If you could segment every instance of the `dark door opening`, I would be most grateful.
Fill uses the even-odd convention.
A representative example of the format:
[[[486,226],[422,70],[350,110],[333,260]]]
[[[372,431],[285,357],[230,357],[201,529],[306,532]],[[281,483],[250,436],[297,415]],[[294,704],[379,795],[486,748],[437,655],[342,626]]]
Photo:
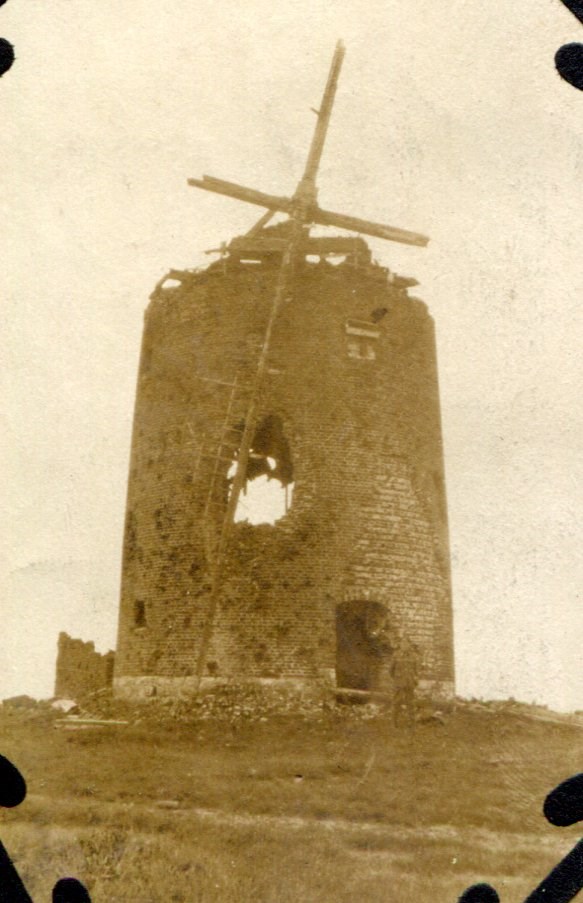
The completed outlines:
[[[364,600],[346,602],[339,605],[336,610],[336,678],[338,687],[362,690],[374,690],[379,688],[381,673],[385,668],[390,649],[384,637],[384,628],[386,621],[386,609],[379,603]]]

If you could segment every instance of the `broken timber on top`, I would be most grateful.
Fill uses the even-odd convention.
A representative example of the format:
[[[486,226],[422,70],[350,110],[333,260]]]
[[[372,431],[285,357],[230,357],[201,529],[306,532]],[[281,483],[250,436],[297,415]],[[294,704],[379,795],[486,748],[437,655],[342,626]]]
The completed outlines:
[[[229,243],[218,248],[207,250],[206,254],[214,253],[223,255],[227,254],[231,258],[236,260],[247,259],[262,259],[284,255],[289,240],[285,237],[277,237],[278,233],[267,230],[260,235],[251,233],[233,238]],[[371,264],[371,254],[370,250],[362,238],[349,236],[326,236],[322,237],[304,236],[298,244],[299,251],[307,256],[323,258],[338,256],[345,256],[355,263]]]
[[[391,241],[425,247],[430,239],[421,234],[351,216],[324,210],[315,203],[307,206],[304,222],[318,225],[333,226]],[[201,180],[191,178],[187,180],[190,186],[197,187],[263,207],[271,211],[291,214],[295,199],[271,195],[227,181],[204,175]]]
[[[303,175],[292,198],[272,195],[231,182],[204,175],[202,179],[188,179],[189,185],[227,196],[266,208],[270,213],[281,212],[289,214],[294,221],[301,221],[302,225],[313,224],[337,227],[388,240],[411,245],[426,246],[429,239],[421,234],[322,209],[318,206],[315,181],[324,145],[340,71],[346,49],[340,40],[336,47],[320,110],[316,111],[317,123]]]

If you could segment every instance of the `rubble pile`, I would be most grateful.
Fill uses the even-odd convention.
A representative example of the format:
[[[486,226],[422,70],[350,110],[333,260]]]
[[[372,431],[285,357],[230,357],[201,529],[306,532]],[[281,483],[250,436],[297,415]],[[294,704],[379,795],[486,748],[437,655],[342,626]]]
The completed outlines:
[[[230,683],[203,690],[198,696],[169,697],[159,696],[140,703],[131,703],[114,699],[111,694],[102,691],[83,701],[83,707],[95,715],[104,718],[127,718],[134,723],[156,723],[171,722],[194,723],[209,721],[216,721],[228,723],[266,721],[276,716],[287,716],[307,720],[321,718],[328,709],[334,708],[333,702],[321,693],[301,693],[294,689],[259,685],[250,683]]]
[[[302,694],[290,689],[267,687],[256,684],[234,683],[221,685],[215,687],[187,700],[179,700],[170,706],[178,717],[198,721],[212,720],[229,722],[242,721],[265,721],[274,716],[290,715],[301,718],[316,718],[322,715],[323,707],[322,696],[313,693]]]
[[[66,728],[115,727],[129,725],[199,724],[216,722],[235,727],[239,724],[249,724],[279,719],[291,719],[314,723],[337,720],[348,721],[363,721],[389,718],[393,712],[389,703],[362,701],[356,704],[339,700],[330,688],[310,691],[287,686],[262,685],[248,682],[235,682],[204,689],[198,696],[168,697],[160,696],[139,702],[116,699],[109,687],[90,694],[79,700],[59,699],[37,700],[25,695],[4,699],[0,705],[2,719]],[[471,712],[572,725],[583,727],[583,712],[568,714],[555,712],[543,706],[531,705],[511,699],[500,700],[458,699],[438,711],[425,700],[417,700],[416,723],[443,723],[456,712]]]
[[[267,686],[244,682],[219,685],[202,691],[198,696],[186,695],[180,698],[158,696],[139,703],[116,699],[110,690],[104,689],[83,698],[74,709],[63,717],[62,709],[57,712],[59,719],[58,726],[87,723],[92,721],[97,725],[136,724],[149,725],[180,723],[196,725],[205,722],[217,722],[233,726],[284,718],[314,722],[330,719],[357,720],[370,720],[386,714],[386,707],[373,703],[350,705],[337,703],[333,694],[329,692],[300,691],[296,688]]]

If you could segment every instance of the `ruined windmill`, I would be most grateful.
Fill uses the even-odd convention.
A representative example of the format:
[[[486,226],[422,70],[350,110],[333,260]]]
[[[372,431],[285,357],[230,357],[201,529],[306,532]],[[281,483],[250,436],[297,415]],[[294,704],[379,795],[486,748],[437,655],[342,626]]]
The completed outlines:
[[[433,695],[451,695],[453,688],[451,597],[441,431],[433,324],[424,304],[407,293],[416,280],[399,277],[375,263],[361,236],[310,236],[310,225],[317,224],[419,246],[428,242],[422,235],[323,210],[317,205],[316,178],[345,50],[337,44],[304,174],[292,198],[274,196],[206,176],[189,184],[261,206],[268,211],[248,233],[222,247],[219,259],[201,271],[171,271],[156,287],[146,314],[136,404],[127,508],[115,689],[123,697],[181,693],[220,681],[333,685],[367,691],[385,687],[396,640],[405,636],[415,644],[420,687]],[[239,509],[261,479],[283,493],[282,515],[271,524],[245,520]],[[276,211],[288,214],[287,222],[267,226]]]

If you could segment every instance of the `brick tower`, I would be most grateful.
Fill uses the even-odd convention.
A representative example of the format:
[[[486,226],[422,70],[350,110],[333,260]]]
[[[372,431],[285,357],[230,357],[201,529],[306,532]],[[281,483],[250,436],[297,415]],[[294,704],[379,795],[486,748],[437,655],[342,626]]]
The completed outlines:
[[[157,285],[146,313],[136,403],[127,508],[118,642],[114,681],[115,693],[127,697],[196,691],[200,686],[225,681],[324,683],[363,691],[390,688],[391,658],[404,637],[414,644],[420,689],[443,698],[453,693],[452,610],[443,458],[433,322],[423,302],[408,295],[415,280],[399,277],[374,262],[363,238],[309,235],[310,224],[330,225],[418,245],[427,243],[423,236],[321,210],[316,203],[315,179],[343,54],[340,44],[333,60],[305,173],[293,198],[274,197],[207,177],[190,183],[264,206],[269,211],[247,235],[234,239],[215,263],[200,271],[172,271]],[[254,516],[251,501],[258,484],[279,494],[280,516]],[[289,213],[290,221],[271,227],[266,223],[276,210]]]

